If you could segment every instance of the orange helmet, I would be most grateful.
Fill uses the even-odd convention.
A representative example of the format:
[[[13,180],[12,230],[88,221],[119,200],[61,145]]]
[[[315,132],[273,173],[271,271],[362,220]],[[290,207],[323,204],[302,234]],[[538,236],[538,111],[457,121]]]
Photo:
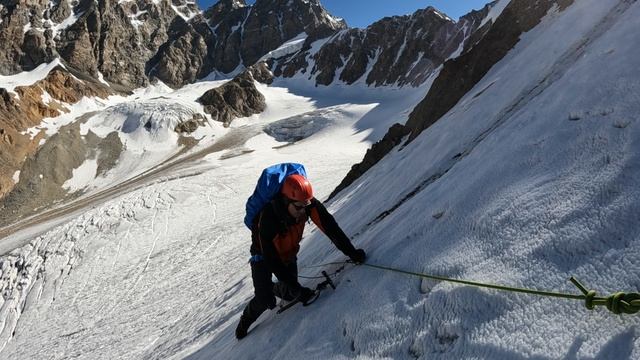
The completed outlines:
[[[294,174],[288,176],[285,180],[281,190],[281,193],[290,200],[305,202],[311,200],[313,197],[313,191],[310,182],[303,176],[298,174]]]

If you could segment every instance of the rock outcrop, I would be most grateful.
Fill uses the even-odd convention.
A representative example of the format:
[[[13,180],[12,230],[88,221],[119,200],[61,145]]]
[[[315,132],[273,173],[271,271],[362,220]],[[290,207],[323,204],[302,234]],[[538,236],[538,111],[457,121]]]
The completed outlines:
[[[194,114],[192,118],[188,120],[182,122],[177,125],[174,129],[174,131],[180,134],[190,134],[196,131],[198,127],[204,126],[206,123],[206,118],[201,114]]]
[[[248,116],[262,112],[266,107],[265,98],[257,89],[254,84],[254,79],[264,83],[270,83],[273,79],[263,62],[259,64],[249,68],[232,80],[216,88],[209,90],[202,95],[198,100],[204,107],[205,112],[211,115],[212,119],[223,123],[225,127],[229,125],[233,119]]]
[[[110,93],[104,85],[88,81],[81,81],[63,68],[59,66],[51,71],[47,77],[29,86],[20,86],[15,88],[15,95],[0,87],[0,199],[12,189],[15,183],[16,172],[21,169],[26,158],[35,153],[44,134],[37,132],[32,136],[25,131],[40,124],[43,118],[56,116],[63,112],[68,112],[66,105],[76,103],[84,96],[107,97]]]

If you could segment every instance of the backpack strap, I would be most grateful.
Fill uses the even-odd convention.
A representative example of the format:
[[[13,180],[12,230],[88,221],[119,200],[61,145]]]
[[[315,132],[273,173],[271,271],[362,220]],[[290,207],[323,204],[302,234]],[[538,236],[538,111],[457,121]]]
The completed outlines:
[[[287,214],[283,211],[286,211],[286,207],[283,209],[281,202],[282,200],[279,196],[270,201],[269,206],[271,206],[273,210],[277,220],[278,224],[278,232],[281,234],[285,234],[288,229],[287,220],[286,222]]]

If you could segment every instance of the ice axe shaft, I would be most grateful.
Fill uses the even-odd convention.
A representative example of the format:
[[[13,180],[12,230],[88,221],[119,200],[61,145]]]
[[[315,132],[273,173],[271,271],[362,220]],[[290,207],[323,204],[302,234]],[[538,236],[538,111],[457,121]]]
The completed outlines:
[[[321,271],[322,275],[324,276],[326,280],[318,285],[317,288],[317,290],[321,290],[321,285],[323,289],[327,285],[331,286],[331,288],[335,290],[336,288],[335,284],[333,282],[329,276],[326,271]]]

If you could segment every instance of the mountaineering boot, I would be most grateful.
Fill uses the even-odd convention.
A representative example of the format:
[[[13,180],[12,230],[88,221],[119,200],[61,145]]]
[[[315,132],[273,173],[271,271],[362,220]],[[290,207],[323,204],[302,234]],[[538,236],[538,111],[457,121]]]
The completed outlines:
[[[248,333],[249,328],[253,322],[245,313],[243,313],[240,318],[240,320],[237,327],[235,331],[235,335],[238,340],[239,340],[247,336],[247,331]]]
[[[247,333],[249,328],[252,323],[243,313],[240,318],[240,320],[237,327],[235,331],[235,335],[238,340],[239,340],[247,336]]]
[[[306,305],[306,303],[315,297],[316,293],[315,291],[311,289],[306,287],[302,287],[297,298],[298,301]]]
[[[275,296],[285,301],[285,302],[289,302],[295,300],[300,293],[290,286],[282,282],[278,282],[273,285],[273,292]]]

